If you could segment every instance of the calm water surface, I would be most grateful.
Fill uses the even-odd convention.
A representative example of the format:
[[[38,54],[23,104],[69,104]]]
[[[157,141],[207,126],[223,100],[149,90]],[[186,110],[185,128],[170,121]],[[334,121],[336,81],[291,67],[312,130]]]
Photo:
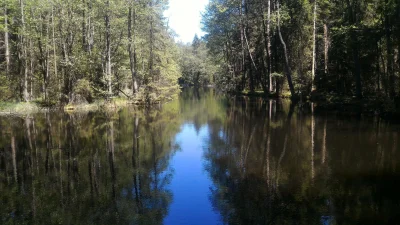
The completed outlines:
[[[264,101],[260,99],[230,98],[215,94],[213,90],[185,90],[177,100],[151,110],[142,110],[130,108],[108,112],[74,113],[70,114],[51,112],[16,118],[0,117],[0,224],[163,224],[167,225],[260,224],[399,224],[400,202],[400,126],[375,118],[339,117],[335,115],[313,114],[310,105],[302,104],[294,106],[285,101]]]

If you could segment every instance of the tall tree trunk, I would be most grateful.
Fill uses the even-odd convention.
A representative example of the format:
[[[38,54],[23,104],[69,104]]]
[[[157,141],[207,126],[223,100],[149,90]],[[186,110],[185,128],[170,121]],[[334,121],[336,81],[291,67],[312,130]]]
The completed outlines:
[[[54,13],[54,6],[53,4],[51,13],[52,29],[52,33],[53,51],[53,56],[54,74],[55,78],[57,81],[58,92],[59,92],[61,96],[61,87],[60,82],[58,78],[57,58],[56,46],[55,31]]]
[[[240,29],[241,47],[241,72],[242,78],[241,76],[242,81],[241,86],[241,92],[244,88],[245,89],[246,76],[245,56],[244,35],[244,31],[243,12],[243,0],[241,0],[240,3],[239,10],[240,8]]]
[[[377,81],[377,91],[379,95],[381,92],[381,73],[379,60],[380,61],[379,57],[380,55],[380,50],[379,45],[377,42],[376,51],[376,65]]]
[[[105,17],[106,35],[106,77],[108,84],[108,93],[109,97],[111,97],[113,93],[112,90],[112,83],[111,64],[111,35],[110,16],[110,1],[108,0],[106,2],[106,13]]]
[[[85,51],[87,51],[87,43],[86,39],[87,35],[86,36],[87,31],[86,22],[86,4],[85,0],[82,0],[82,26],[81,24],[82,28],[82,49]]]
[[[67,82],[69,75],[68,76],[69,71],[66,65],[68,65],[69,59],[67,48],[66,37],[65,37],[62,35],[65,28],[63,25],[64,10],[62,7],[61,10],[59,21],[59,33],[61,34],[61,38],[62,52],[63,59],[62,59],[65,63],[61,65],[61,71],[62,75],[61,82],[63,85],[63,90],[64,94],[69,94],[69,90],[68,83],[70,82]]]
[[[324,23],[324,67],[325,75],[329,74],[328,73],[328,63],[329,57],[329,32],[327,23]]]
[[[137,93],[138,89],[137,79],[136,72],[136,52],[135,41],[136,37],[135,32],[135,28],[131,25],[135,26],[136,25],[135,21],[136,13],[135,14],[136,9],[132,7],[132,2],[130,2],[128,13],[128,36],[129,42],[128,47],[130,62],[130,67],[132,79],[132,90],[133,94]]]
[[[313,46],[312,71],[312,91],[316,90],[315,80],[316,70],[316,29],[317,5],[317,0],[314,0],[314,4],[313,21]]]
[[[4,8],[4,34],[5,52],[6,70],[6,77],[10,76],[9,75],[10,65],[10,56],[9,39],[8,22],[8,14],[7,5],[5,5]]]
[[[34,56],[34,52],[32,51],[30,51],[29,56],[29,73],[30,91],[30,98],[32,98],[34,94],[33,95],[34,78],[33,74],[34,72],[34,60],[35,62]],[[33,42],[30,38],[29,40],[29,48],[32,49],[33,49]]]
[[[358,37],[356,33],[356,30],[352,28],[350,31],[351,41],[351,45],[354,63],[354,69],[353,73],[355,77],[356,89],[356,94],[357,98],[361,99],[362,97],[362,90],[361,73],[361,69],[359,57],[359,48]],[[347,0],[347,2],[349,13],[350,21],[349,21],[352,26],[356,25],[356,18],[355,13],[353,9],[353,7],[350,2],[350,0]]]
[[[292,81],[292,75],[291,70],[289,65],[289,61],[286,44],[283,39],[280,28],[280,9],[279,0],[277,0],[277,16],[278,14],[277,20],[278,18],[277,25],[279,38],[281,43],[283,47],[285,60],[285,67],[287,79],[292,98],[293,97],[295,96],[295,92],[294,87]]]
[[[388,84],[387,73],[387,69],[383,54],[382,49],[380,52],[379,50],[381,64],[382,66],[382,70],[383,74],[382,81],[385,94],[386,97],[388,97]]]
[[[45,71],[46,69],[45,78],[45,90],[44,88],[45,96],[45,102],[48,102],[48,88],[50,77],[50,65],[49,61],[50,57],[50,47],[48,41],[50,36],[49,31],[50,21],[46,21],[47,25],[46,26],[46,44],[45,48],[46,56],[45,67],[46,65]]]
[[[357,98],[361,99],[363,97],[362,90],[361,73],[361,69],[359,55],[359,50],[357,36],[354,31],[352,31],[353,35],[352,34],[353,38],[352,39],[354,40],[353,47],[353,55],[355,67],[355,71],[356,87],[356,94]]]
[[[153,0],[150,0],[149,4],[150,12],[149,18],[150,26],[149,36],[150,40],[149,53],[149,77],[146,77],[145,80],[146,85],[148,85],[149,79],[153,79],[153,72],[154,54],[154,33],[154,29],[153,12]],[[147,94],[149,94],[148,92]]]
[[[252,53],[250,49],[250,44],[251,42],[249,34],[249,16],[248,18],[249,12],[249,6],[248,1],[244,0],[243,1],[243,5],[245,10],[244,14],[246,17],[245,19],[246,23],[244,27],[244,34],[245,42],[248,52],[251,63],[249,66],[249,80],[250,78],[249,87],[251,92],[254,92],[255,90],[255,79],[252,67],[253,66],[256,72],[258,70],[254,60],[253,57]]]
[[[262,83],[263,90],[265,94],[269,94],[270,92],[269,88],[270,82],[269,83],[270,76],[269,57],[268,41],[266,27],[267,27],[266,24],[264,13],[264,5],[263,3],[261,4],[262,8],[262,21],[264,45],[264,49],[263,58],[263,62],[266,61],[266,64],[264,72],[266,75],[267,76],[263,79],[260,80],[264,81]],[[264,58],[264,53],[265,55],[265,57]]]
[[[28,91],[28,67],[27,52],[25,36],[26,35],[25,26],[24,8],[24,4],[23,0],[20,0],[19,3],[20,3],[21,23],[20,46],[21,45],[22,58],[21,60],[23,64],[23,68],[22,72],[23,74],[22,87],[22,95],[25,102],[29,102],[30,100],[29,94]]]
[[[91,55],[92,48],[94,43],[94,23],[92,21],[92,0],[88,0],[88,21],[87,42],[87,46],[89,54]]]
[[[43,20],[41,26],[39,31],[38,29],[38,33],[40,33],[40,36],[38,36],[38,46],[40,55],[39,60],[41,65],[41,69],[43,78],[43,89],[44,99],[46,103],[48,100],[48,89],[49,69],[49,50],[47,41],[49,36],[49,24],[47,20],[45,20],[45,16],[41,16]],[[45,37],[44,39],[43,37],[43,26],[46,26]]]
[[[386,9],[385,16],[385,31],[387,48],[387,71],[389,78],[389,94],[391,98],[394,98],[396,94],[395,91],[395,84],[394,63],[394,56],[392,40],[392,33],[391,29],[392,29],[388,13],[388,9]],[[385,0],[386,5],[388,4],[388,0]]]
[[[268,64],[269,82],[269,89],[270,93],[273,92],[273,88],[272,71],[272,63],[271,44],[271,37],[270,33],[271,17],[271,0],[268,0],[267,17],[267,46],[268,52],[267,50],[268,58]]]

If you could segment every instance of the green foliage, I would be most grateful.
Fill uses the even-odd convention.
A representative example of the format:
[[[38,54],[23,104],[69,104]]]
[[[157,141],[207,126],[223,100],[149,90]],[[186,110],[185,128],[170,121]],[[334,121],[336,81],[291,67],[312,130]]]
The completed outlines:
[[[78,92],[90,101],[103,98],[124,95],[133,96],[129,45],[134,53],[134,65],[140,92],[153,91],[155,95],[170,98],[179,90],[178,79],[181,75],[178,63],[178,50],[173,40],[173,36],[166,25],[163,14],[166,9],[168,2],[151,0],[140,1],[112,0],[105,1],[83,0],[52,1],[42,0],[25,0],[20,2],[7,0],[5,6],[8,10],[9,18],[15,18],[9,21],[11,62],[10,67],[11,82],[8,86],[12,93],[14,99],[20,99],[26,89],[29,95],[27,101],[38,99],[45,102],[62,101]],[[132,21],[132,38],[128,37],[128,21],[130,17]],[[5,68],[4,58],[0,57],[1,70]],[[4,23],[1,23],[0,33],[4,32]],[[109,63],[111,70],[111,74],[106,70]],[[106,50],[109,46],[110,52],[110,58]],[[108,18],[109,28],[104,18]],[[129,7],[133,13],[129,14]],[[23,76],[27,70],[27,77]],[[111,85],[111,96],[109,90]]]
[[[9,79],[1,74],[0,75],[0,102],[3,101],[10,101],[14,93],[12,91],[9,87],[10,87],[10,83]]]
[[[93,91],[91,87],[91,85],[89,81],[83,78],[84,79],[81,79],[76,82],[76,86],[73,88],[73,92],[74,94],[78,94],[85,98],[87,101],[91,102],[93,97]]]
[[[400,5],[395,1],[359,1],[351,0],[344,3],[326,0],[310,1],[297,0],[269,1],[211,0],[206,9],[202,22],[206,33],[205,40],[210,52],[219,64],[221,70],[215,78],[216,82],[221,89],[239,92],[245,89],[254,90],[261,89],[274,92],[284,93],[283,89],[287,89],[286,80],[277,74],[287,74],[291,72],[293,82],[296,90],[301,90],[304,94],[309,94],[314,86],[317,91],[326,91],[348,96],[379,96],[384,95],[393,100],[395,96],[400,94],[400,62],[399,58],[400,46]],[[285,54],[282,40],[285,45],[288,58],[288,67],[286,63]],[[279,1],[280,33],[277,28]],[[272,87],[268,84],[271,76]],[[268,19],[268,6],[271,13]],[[314,6],[316,6],[315,17],[314,21]],[[314,24],[315,22],[315,43],[314,40]]]
[[[179,44],[180,52],[180,66],[182,73],[182,77],[180,81],[181,85],[185,85],[196,86],[196,87],[208,85],[214,83],[214,77],[217,71],[217,67],[214,58],[209,53],[204,40],[200,40],[196,35],[191,45]]]

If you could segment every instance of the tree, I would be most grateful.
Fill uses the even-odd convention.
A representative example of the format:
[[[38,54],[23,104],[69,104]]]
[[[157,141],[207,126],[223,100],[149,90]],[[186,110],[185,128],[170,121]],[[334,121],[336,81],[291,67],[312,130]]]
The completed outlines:
[[[289,63],[289,59],[288,55],[287,48],[285,41],[284,41],[281,33],[280,24],[280,9],[279,0],[277,0],[277,20],[278,18],[277,25],[278,33],[280,41],[283,47],[284,54],[285,60],[285,67],[286,75],[289,86],[290,91],[292,96],[295,96],[295,92],[294,87],[292,81],[292,74]]]
[[[292,96],[299,92],[308,96],[314,89],[316,96],[325,96],[333,93],[338,96],[355,96],[360,99],[364,97],[381,96],[381,89],[385,90],[385,94],[393,99],[400,90],[397,83],[400,79],[398,60],[399,43],[398,39],[399,4],[392,1],[384,1],[346,0],[344,3],[324,0],[312,1],[289,0],[281,1],[263,1],[259,2],[238,0],[233,1],[219,0],[211,0],[203,17],[204,30],[207,34],[205,38],[210,52],[214,57],[220,60],[221,73],[216,77],[217,85],[222,88],[237,92],[245,90],[262,90],[267,96],[275,87],[278,96],[289,91]],[[286,75],[286,80],[282,79],[282,73]],[[275,79],[275,86],[271,83]]]
[[[177,62],[177,49],[173,41],[173,34],[166,25],[163,15],[167,2],[161,1],[109,0],[105,1],[81,0],[50,1],[46,0],[20,0],[16,2],[6,0],[1,6],[1,17],[6,19],[1,20],[0,32],[6,46],[4,53],[4,57],[0,57],[0,62],[9,80],[10,86],[5,88],[6,83],[1,84],[1,89],[17,90],[10,99],[29,101],[42,101],[48,105],[60,103],[65,104],[76,98],[75,85],[87,81],[95,99],[118,96],[133,96],[139,102],[143,102],[146,91],[151,98],[150,102],[174,96],[179,90],[177,83],[180,72]],[[12,21],[8,18],[19,18]]]
[[[204,40],[199,39],[196,34],[191,45],[187,45],[182,43],[179,44],[180,55],[181,55],[179,62],[182,72],[182,76],[180,80],[181,84],[186,85],[198,87],[208,85],[213,83],[213,79],[217,69],[215,63],[209,53]]]

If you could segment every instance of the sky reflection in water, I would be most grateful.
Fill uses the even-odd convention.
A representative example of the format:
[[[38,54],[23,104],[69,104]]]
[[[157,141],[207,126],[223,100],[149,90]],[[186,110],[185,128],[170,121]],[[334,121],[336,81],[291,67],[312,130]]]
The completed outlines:
[[[114,112],[68,113],[46,113],[17,118],[0,117],[0,224],[7,224],[244,224],[395,224],[397,215],[400,210],[399,141],[399,126],[374,118],[345,118],[334,115],[312,115],[309,105],[305,104],[295,106],[286,101],[265,101],[258,99],[232,98],[216,94],[214,90],[185,90],[177,100],[151,110],[142,110],[127,108]]]

